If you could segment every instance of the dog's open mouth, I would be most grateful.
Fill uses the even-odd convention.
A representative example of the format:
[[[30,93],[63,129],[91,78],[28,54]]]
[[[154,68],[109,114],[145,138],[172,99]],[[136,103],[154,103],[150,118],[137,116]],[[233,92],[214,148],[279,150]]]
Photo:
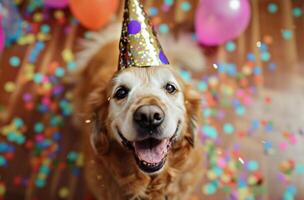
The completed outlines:
[[[170,147],[171,143],[170,139],[166,139],[160,140],[152,138],[150,138],[145,140],[133,142],[134,152],[138,166],[140,167],[140,169],[148,173],[152,173],[157,171],[161,169],[163,166],[165,162],[168,151]]]
[[[166,161],[167,155],[172,145],[176,138],[177,133],[179,129],[180,123],[180,121],[179,121],[175,131],[174,135],[170,138],[159,139],[151,137],[143,140],[135,141],[131,142],[127,140],[119,130],[117,127],[117,129],[120,137],[124,146],[133,151],[138,167],[143,171],[147,173],[154,173],[160,170],[164,165]]]

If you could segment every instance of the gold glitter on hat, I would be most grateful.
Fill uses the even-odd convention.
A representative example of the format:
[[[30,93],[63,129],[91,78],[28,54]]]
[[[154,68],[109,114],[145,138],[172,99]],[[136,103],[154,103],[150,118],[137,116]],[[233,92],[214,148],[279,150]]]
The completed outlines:
[[[129,67],[145,67],[158,66],[166,64],[169,64],[168,60],[164,53],[162,49],[155,33],[150,23],[147,15],[144,10],[142,5],[139,0],[125,0],[124,21],[123,20],[122,32],[120,42],[119,69],[123,69]]]

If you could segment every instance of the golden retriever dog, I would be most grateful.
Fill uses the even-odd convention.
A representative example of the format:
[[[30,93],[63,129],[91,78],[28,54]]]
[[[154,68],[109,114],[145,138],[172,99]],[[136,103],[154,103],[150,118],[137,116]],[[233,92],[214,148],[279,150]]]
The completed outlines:
[[[132,67],[122,70],[117,69],[119,52],[118,45],[119,35],[113,36],[113,30],[110,30],[111,36],[101,34],[102,42],[89,54],[93,54],[79,71],[77,75],[74,97],[75,109],[82,121],[81,125],[85,151],[85,174],[88,187],[97,199],[113,200],[136,199],[167,200],[187,199],[202,178],[203,172],[203,150],[198,138],[197,129],[200,107],[200,96],[197,91],[182,79],[176,71],[176,67],[171,65],[143,68]]]

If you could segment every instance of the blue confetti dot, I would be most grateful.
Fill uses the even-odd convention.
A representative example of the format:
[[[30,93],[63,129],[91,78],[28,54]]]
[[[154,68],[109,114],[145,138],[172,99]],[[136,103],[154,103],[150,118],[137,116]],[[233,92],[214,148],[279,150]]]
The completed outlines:
[[[255,59],[256,59],[254,54],[252,53],[248,53],[247,55],[247,59],[250,61],[255,61]]]
[[[155,7],[151,7],[149,10],[149,15],[152,16],[156,16],[158,13],[158,9]]]
[[[256,75],[257,76],[262,74],[262,68],[258,66],[257,66],[253,68],[253,72],[255,76]]]
[[[268,66],[268,68],[270,71],[274,71],[277,67],[278,66],[274,63],[270,63]]]

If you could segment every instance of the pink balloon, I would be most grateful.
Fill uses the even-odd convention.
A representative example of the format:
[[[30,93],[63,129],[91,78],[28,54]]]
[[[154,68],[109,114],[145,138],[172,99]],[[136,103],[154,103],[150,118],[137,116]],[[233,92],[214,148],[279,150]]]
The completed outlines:
[[[245,30],[249,23],[251,14],[250,3],[246,0],[201,0],[201,1],[196,14],[195,25],[197,37],[199,42],[206,45],[219,45],[224,43],[237,37]]]
[[[5,42],[4,31],[2,28],[1,23],[0,24],[0,52],[3,50]]]
[[[70,0],[44,0],[44,4],[49,7],[56,8],[63,8],[67,6],[68,5],[68,1]]]

